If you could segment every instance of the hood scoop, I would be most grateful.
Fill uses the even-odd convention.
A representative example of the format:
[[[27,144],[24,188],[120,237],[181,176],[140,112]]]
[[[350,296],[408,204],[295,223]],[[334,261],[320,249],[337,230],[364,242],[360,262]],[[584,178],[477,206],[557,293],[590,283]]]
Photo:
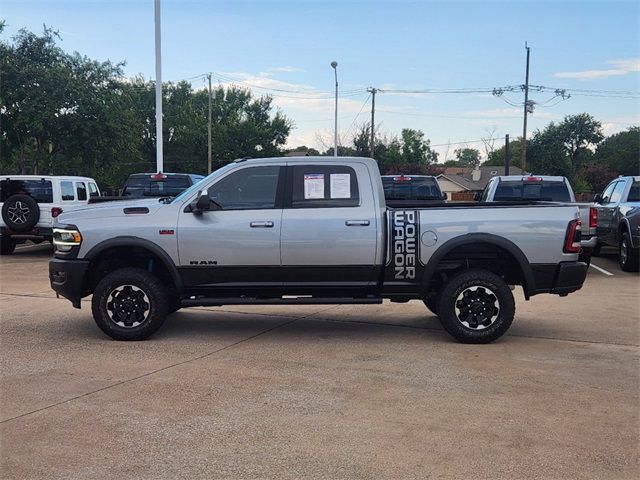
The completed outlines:
[[[123,209],[124,214],[148,214],[150,210],[146,207],[127,207]]]

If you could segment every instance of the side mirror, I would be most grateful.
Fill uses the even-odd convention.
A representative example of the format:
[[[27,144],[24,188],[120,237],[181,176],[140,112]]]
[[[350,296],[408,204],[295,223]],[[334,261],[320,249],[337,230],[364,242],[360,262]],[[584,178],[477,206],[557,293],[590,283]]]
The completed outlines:
[[[200,194],[195,203],[197,204],[195,206],[197,211],[207,211],[211,209],[211,202],[207,191],[205,191]]]
[[[600,194],[596,194],[593,201],[596,203],[602,203],[602,195]]]
[[[210,198],[207,190],[201,192],[196,200],[190,203],[188,207],[188,211],[195,213],[201,213],[205,211],[219,210],[223,209],[219,204],[214,201],[210,199]]]
[[[442,200],[447,200],[448,198],[448,194],[446,192],[442,192]]]
[[[476,192],[473,197],[474,201],[479,202],[480,202],[482,197],[482,193],[478,192]]]

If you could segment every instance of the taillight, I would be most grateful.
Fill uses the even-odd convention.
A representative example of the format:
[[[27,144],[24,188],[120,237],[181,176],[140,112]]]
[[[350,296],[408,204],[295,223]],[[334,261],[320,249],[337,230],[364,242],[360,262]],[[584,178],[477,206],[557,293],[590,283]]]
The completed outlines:
[[[167,176],[161,172],[157,172],[159,173],[153,174],[149,177],[153,180],[162,181],[162,180],[166,180]]]
[[[589,227],[591,228],[595,228],[597,227],[598,213],[597,208],[593,207],[590,207],[589,218]]]
[[[52,218],[56,218],[57,217],[62,213],[63,213],[63,209],[59,207],[55,207],[51,208],[51,214]]]
[[[529,176],[524,179],[524,181],[531,182],[537,182],[542,181],[542,179],[541,177]]]
[[[574,219],[569,223],[566,234],[565,239],[563,251],[565,253],[579,253],[581,249],[581,221],[578,219]]]

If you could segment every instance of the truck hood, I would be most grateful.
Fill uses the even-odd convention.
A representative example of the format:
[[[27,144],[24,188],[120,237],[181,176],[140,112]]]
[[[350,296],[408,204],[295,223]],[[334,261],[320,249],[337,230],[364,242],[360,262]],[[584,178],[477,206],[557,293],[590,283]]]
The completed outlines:
[[[134,208],[148,208],[148,214],[153,214],[166,204],[160,202],[158,198],[144,198],[127,201],[117,201],[93,204],[65,213],[63,207],[63,213],[56,219],[58,223],[64,224],[67,223],[73,224],[76,220],[103,218],[108,218],[128,216],[130,214],[125,213],[125,209]]]

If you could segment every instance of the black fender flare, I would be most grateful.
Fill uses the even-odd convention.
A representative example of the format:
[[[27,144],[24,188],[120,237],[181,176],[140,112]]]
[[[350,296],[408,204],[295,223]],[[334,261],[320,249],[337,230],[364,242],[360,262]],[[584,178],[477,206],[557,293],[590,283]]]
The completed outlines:
[[[423,281],[423,285],[428,285],[431,280],[439,262],[449,253],[456,248],[467,244],[484,243],[492,244],[503,249],[509,253],[515,258],[522,273],[524,282],[523,289],[527,300],[535,287],[535,280],[531,266],[527,258],[520,248],[513,242],[503,237],[486,233],[469,233],[452,239],[446,242],[437,249],[431,257],[425,267]]]
[[[119,236],[101,242],[92,247],[83,258],[91,261],[103,252],[108,249],[116,247],[140,247],[148,250],[157,256],[163,263],[169,272],[178,291],[181,292],[183,289],[182,279],[175,264],[169,255],[160,247],[156,244],[148,240],[139,237],[131,236]]]

